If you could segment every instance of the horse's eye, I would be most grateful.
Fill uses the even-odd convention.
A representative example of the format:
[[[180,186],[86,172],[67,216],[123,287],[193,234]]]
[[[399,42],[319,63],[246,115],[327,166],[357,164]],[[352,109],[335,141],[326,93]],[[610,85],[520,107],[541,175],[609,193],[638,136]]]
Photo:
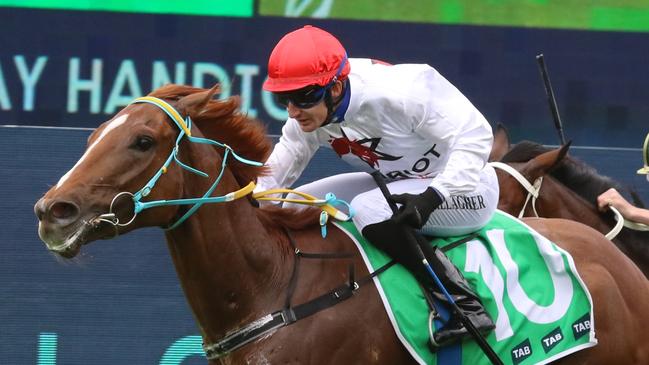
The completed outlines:
[[[137,137],[135,141],[131,147],[132,148],[142,151],[146,151],[150,149],[153,146],[154,142],[153,138],[149,136],[142,135]]]

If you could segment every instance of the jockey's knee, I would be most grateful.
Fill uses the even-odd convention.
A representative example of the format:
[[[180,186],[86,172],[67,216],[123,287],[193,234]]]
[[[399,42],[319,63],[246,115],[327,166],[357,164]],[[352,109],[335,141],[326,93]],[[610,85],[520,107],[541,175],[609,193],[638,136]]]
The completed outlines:
[[[361,214],[372,208],[365,202],[367,201],[360,196],[364,194],[359,194],[351,200],[350,205],[354,210],[357,214]]]
[[[384,197],[380,193],[376,194],[374,190],[362,193],[353,198],[350,204],[355,213],[353,220],[358,230],[361,231],[368,225],[382,222],[390,218],[392,214],[388,207]]]

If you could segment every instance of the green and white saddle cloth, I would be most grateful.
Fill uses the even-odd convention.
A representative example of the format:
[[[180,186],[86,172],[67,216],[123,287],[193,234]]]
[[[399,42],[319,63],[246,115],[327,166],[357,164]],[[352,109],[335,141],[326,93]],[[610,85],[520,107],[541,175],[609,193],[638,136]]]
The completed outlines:
[[[596,345],[591,297],[576,270],[572,257],[566,252],[517,219],[498,210],[487,226],[480,230],[475,238],[446,251],[447,256],[462,272],[496,323],[496,329],[487,335],[486,339],[505,364],[545,364],[582,349]],[[428,318],[429,310],[421,289],[412,275],[400,265],[396,265],[373,279],[376,285],[397,335],[419,364],[468,365],[489,363],[488,359],[476,343],[470,338],[434,353],[429,350]],[[392,260],[363,238],[350,221],[338,225],[355,241],[371,273]],[[433,243],[442,249],[462,237],[436,239]]]

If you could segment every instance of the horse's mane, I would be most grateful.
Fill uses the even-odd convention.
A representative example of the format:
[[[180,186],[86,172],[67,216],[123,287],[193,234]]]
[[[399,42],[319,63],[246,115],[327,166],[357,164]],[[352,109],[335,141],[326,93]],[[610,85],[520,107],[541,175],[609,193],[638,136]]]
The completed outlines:
[[[599,174],[596,169],[588,165],[584,162],[570,155],[566,155],[555,168],[550,171],[550,175],[588,201],[594,203],[599,195],[610,188],[614,188],[618,190],[629,190],[632,195],[634,192],[611,178]],[[521,141],[513,146],[502,158],[500,162],[509,163],[526,162],[543,153],[553,150],[553,148],[547,147],[535,142],[529,141]]]
[[[187,110],[194,124],[206,137],[229,145],[239,155],[247,159],[257,161],[266,161],[272,149],[272,141],[268,138],[266,126],[260,121],[245,114],[240,111],[240,97],[232,97],[221,100],[210,99],[205,106],[199,110]],[[319,209],[309,209],[299,210],[274,207],[265,207],[257,210],[260,220],[267,225],[270,223],[291,229],[303,229],[318,223]],[[176,102],[186,96],[209,91],[205,89],[182,85],[168,84],[153,91],[148,95],[172,102]],[[231,157],[227,163],[240,186],[246,185],[251,181],[256,181],[257,177],[268,172],[265,167],[256,167],[241,163]],[[223,148],[214,146],[218,153],[223,155]]]
[[[259,121],[240,112],[240,101],[238,97],[232,97],[222,100],[209,100],[205,106],[199,110],[187,110],[193,122],[206,137],[230,145],[237,154],[248,159],[258,161],[265,161],[268,157],[273,146],[267,135],[265,126]],[[170,101],[177,101],[183,97],[208,90],[184,85],[168,84],[152,92],[150,96]],[[264,173],[266,169],[241,163],[233,159],[229,159],[228,164],[239,183],[245,185],[249,182],[255,180],[257,176]],[[214,147],[222,156],[224,148]]]

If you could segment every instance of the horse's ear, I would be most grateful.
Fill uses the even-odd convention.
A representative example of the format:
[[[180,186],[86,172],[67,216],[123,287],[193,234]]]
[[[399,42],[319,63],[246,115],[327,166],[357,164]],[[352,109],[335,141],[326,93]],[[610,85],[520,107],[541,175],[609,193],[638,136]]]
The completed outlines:
[[[559,154],[557,162],[561,161],[567,154],[572,142],[570,139],[568,142],[561,146],[560,151],[559,149]]]
[[[504,125],[499,122],[496,127],[496,131],[494,133],[494,141],[490,155],[488,160],[489,162],[496,161],[500,161],[505,154],[510,150],[510,139],[508,131]]]
[[[571,140],[569,142],[559,148],[541,154],[527,162],[520,171],[532,181],[541,176],[545,175],[558,166],[563,159],[567,154],[571,144]]]
[[[213,97],[216,94],[220,91],[220,85],[216,83],[211,89],[188,95],[182,98],[178,102],[178,106],[183,110],[190,115],[199,115],[203,111],[205,107]]]

